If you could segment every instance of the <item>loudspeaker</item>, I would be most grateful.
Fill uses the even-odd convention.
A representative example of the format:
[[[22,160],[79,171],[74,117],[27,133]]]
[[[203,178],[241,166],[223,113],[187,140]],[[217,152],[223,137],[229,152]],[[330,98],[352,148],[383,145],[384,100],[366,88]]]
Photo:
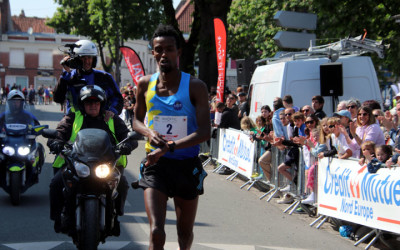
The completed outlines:
[[[237,84],[240,85],[250,85],[251,78],[256,66],[254,63],[256,60],[253,58],[248,58],[244,59],[240,59],[236,60],[237,72]]]
[[[320,67],[320,84],[321,96],[343,96],[343,76],[342,63],[334,62],[336,63],[331,63],[321,64]]]

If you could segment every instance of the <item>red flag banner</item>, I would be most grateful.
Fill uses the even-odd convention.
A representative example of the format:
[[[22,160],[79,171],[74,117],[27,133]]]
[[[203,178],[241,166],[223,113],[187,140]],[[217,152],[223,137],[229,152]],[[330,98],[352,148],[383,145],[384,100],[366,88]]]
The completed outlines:
[[[136,52],[131,48],[129,47],[124,46],[120,47],[120,50],[124,56],[125,61],[128,67],[130,73],[135,84],[136,85],[137,85],[140,78],[145,75],[145,73],[144,68],[140,59]]]
[[[216,45],[216,53],[217,59],[218,73],[217,92],[217,96],[216,98],[217,102],[223,102],[224,87],[225,81],[225,77],[226,71],[225,67],[226,61],[226,30],[224,24],[221,19],[217,18],[214,18],[215,41]]]

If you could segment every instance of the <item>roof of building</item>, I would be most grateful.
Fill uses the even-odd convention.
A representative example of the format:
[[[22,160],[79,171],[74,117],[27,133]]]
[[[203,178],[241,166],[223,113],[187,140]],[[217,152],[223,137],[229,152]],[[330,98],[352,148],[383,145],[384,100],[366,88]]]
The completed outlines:
[[[181,1],[177,8],[175,16],[179,26],[180,30],[184,33],[190,33],[191,29],[191,25],[193,21],[192,13],[194,12],[194,4],[189,0],[185,0],[187,1]]]
[[[28,32],[29,28],[32,28],[32,33],[55,33],[55,29],[46,25],[46,19],[44,18],[32,17],[26,17],[23,11],[19,16],[12,16],[12,24],[13,22],[14,31],[27,32]]]

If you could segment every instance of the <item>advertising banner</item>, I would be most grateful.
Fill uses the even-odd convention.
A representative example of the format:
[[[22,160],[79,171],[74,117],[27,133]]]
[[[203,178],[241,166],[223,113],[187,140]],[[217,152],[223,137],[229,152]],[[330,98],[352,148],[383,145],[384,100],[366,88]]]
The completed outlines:
[[[332,217],[341,219],[373,228],[389,231],[400,234],[400,168],[382,168],[378,170],[376,174],[369,173],[366,165],[360,166],[357,161],[349,160],[344,160],[323,158],[319,161],[318,172],[318,213]]]
[[[129,47],[123,46],[119,48],[123,55],[128,68],[134,82],[136,86],[137,85],[140,78],[145,75],[145,73],[144,68],[140,59],[136,52],[131,48]]]
[[[218,18],[214,18],[215,43],[216,47],[216,51],[218,71],[217,92],[216,101],[218,102],[224,102],[224,90],[226,71],[226,30],[224,24],[222,20]]]
[[[218,162],[241,174],[242,175],[247,177],[250,179],[253,173],[253,169],[255,150],[255,143],[251,142],[249,135],[244,133],[241,131],[233,129],[220,129],[220,133],[218,149]]]

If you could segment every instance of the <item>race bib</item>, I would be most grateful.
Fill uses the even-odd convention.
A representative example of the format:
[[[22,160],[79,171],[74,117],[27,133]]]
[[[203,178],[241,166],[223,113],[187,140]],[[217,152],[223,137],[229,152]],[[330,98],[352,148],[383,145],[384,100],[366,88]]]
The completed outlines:
[[[171,140],[175,141],[184,137],[187,136],[187,116],[154,116],[153,118],[154,130],[161,134],[164,139],[168,141]]]

